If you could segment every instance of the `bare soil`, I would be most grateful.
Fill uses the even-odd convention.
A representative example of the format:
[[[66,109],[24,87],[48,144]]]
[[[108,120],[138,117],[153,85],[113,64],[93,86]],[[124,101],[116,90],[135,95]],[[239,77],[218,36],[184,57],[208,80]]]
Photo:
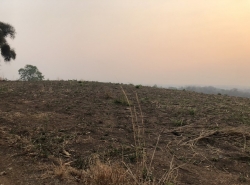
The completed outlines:
[[[147,163],[150,163],[153,152],[156,146],[155,154],[152,163],[152,178],[160,179],[165,172],[172,172],[167,184],[189,185],[225,185],[250,184],[250,99],[246,98],[232,97],[220,95],[208,95],[191,92],[150,87],[118,84],[80,81],[44,81],[40,82],[0,82],[0,185],[31,184],[83,184],[83,180],[77,172],[88,169],[93,162],[93,156],[97,156],[104,163],[113,163],[122,161],[133,169],[139,160],[135,155],[135,145],[132,118],[136,126],[141,130],[142,134],[138,134],[148,157]],[[71,171],[68,175],[59,172],[62,165],[70,167]],[[129,107],[121,87],[122,86],[131,104]],[[139,104],[136,98],[137,93]]]

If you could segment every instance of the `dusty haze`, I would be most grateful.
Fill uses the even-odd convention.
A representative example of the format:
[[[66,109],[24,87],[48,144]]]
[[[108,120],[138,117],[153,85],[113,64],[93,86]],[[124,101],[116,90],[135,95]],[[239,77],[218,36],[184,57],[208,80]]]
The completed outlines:
[[[249,87],[250,71],[250,0],[167,0],[63,0],[52,0],[48,1],[40,0],[0,0],[0,21],[8,23],[15,27],[17,34],[14,40],[10,40],[11,46],[15,48],[17,55],[17,59],[6,65],[1,57],[0,76],[13,80],[18,79],[18,69],[28,64],[35,65],[44,74],[46,79],[80,79],[84,80],[142,84],[200,85],[207,85],[242,86]]]

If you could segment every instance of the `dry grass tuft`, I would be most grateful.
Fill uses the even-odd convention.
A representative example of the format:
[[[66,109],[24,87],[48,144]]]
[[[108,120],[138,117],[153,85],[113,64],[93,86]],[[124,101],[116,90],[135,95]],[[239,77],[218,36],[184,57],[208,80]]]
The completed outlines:
[[[58,166],[54,166],[54,168],[53,172],[55,177],[61,180],[66,180],[75,179],[82,184],[87,185],[128,185],[133,184],[130,177],[125,169],[118,164],[105,164],[97,160],[95,164],[91,165],[89,169],[85,170],[79,170],[70,166],[70,163],[64,163],[60,160]]]
[[[131,180],[126,170],[119,165],[117,164],[104,164],[99,161],[95,164],[96,165],[91,166],[89,170],[83,171],[82,175],[83,183],[87,185],[125,185],[132,184]]]
[[[57,165],[54,170],[54,175],[58,178],[62,180],[65,179],[69,178],[69,172],[68,168],[65,164],[64,165],[60,159],[60,163],[58,167]]]
[[[174,156],[172,156],[172,159],[170,163],[169,170],[168,170],[163,174],[159,180],[157,180],[154,176],[155,171],[153,171],[153,161],[155,157],[156,150],[158,146],[161,135],[164,131],[164,127],[159,134],[151,157],[148,159],[146,151],[145,134],[145,127],[144,123],[142,110],[139,99],[137,93],[135,93],[137,103],[137,107],[132,105],[129,100],[127,95],[121,85],[121,89],[124,95],[129,106],[131,117],[132,128],[133,128],[134,143],[136,151],[136,166],[134,170],[131,169],[128,164],[127,164],[123,161],[122,161],[128,171],[128,173],[133,180],[134,184],[141,185],[153,185],[172,184],[177,182],[178,173],[178,169],[185,164],[176,167],[174,164]],[[137,112],[137,108],[139,112],[139,117],[138,119]]]

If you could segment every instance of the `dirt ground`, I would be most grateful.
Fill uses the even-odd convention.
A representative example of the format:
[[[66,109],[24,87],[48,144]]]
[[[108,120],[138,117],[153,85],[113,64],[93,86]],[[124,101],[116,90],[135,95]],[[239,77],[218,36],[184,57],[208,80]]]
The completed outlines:
[[[168,174],[167,185],[225,185],[250,184],[250,99],[232,97],[220,95],[208,95],[184,91],[142,86],[80,81],[53,81],[31,82],[0,82],[0,185],[31,184],[84,184],[78,172],[82,170],[87,170],[94,162],[95,158],[108,164],[122,161],[133,170],[140,161],[146,161],[148,166],[152,162],[151,178],[159,180],[164,174]],[[61,172],[64,167],[72,170],[67,174]],[[136,153],[138,145],[144,152]]]

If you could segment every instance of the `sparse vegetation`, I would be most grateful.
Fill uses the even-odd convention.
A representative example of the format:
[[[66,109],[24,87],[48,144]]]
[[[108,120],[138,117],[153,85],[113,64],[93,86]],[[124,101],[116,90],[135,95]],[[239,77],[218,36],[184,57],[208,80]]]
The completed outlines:
[[[0,175],[0,183],[9,184],[74,184],[105,185],[109,184],[138,185],[153,185],[212,184],[249,184],[250,158],[250,112],[250,100],[245,98],[201,94],[192,92],[148,87],[139,88],[129,85],[124,85],[122,90],[118,84],[91,82],[65,81],[14,82],[5,81],[0,84],[0,149]]]
[[[190,115],[194,116],[195,114],[195,109],[190,109],[189,112]]]
[[[123,97],[121,97],[114,100],[115,105],[116,104],[119,104],[127,106],[129,106],[129,105],[125,98]]]

